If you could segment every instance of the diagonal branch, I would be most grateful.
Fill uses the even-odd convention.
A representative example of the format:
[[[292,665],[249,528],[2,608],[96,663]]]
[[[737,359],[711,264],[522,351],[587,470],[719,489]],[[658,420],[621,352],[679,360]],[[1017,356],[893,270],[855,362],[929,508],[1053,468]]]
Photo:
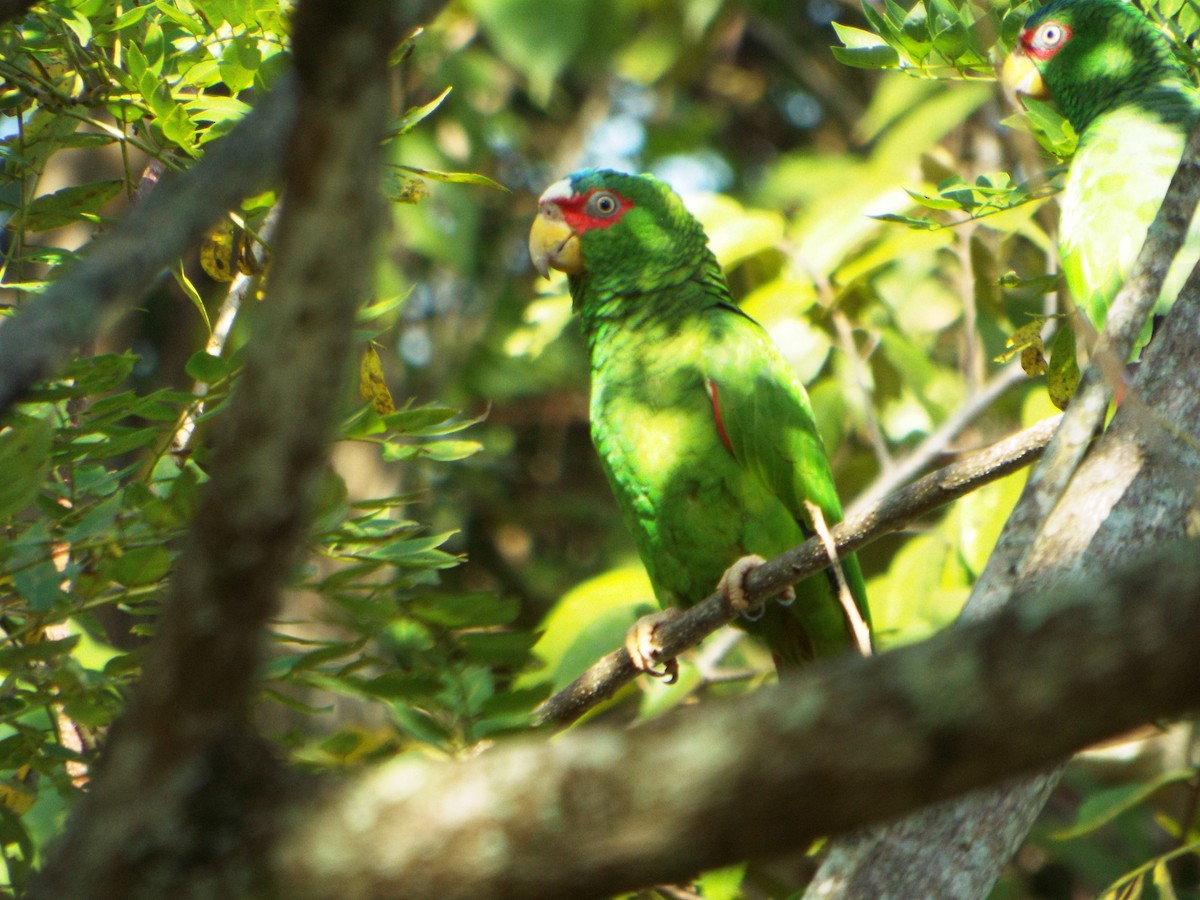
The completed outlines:
[[[926,476],[877,503],[860,514],[835,526],[831,531],[839,555],[847,554],[911,523],[914,519],[1027,465],[1039,457],[1062,418],[1056,415],[986,448],[964,455],[959,460]],[[543,703],[536,713],[537,724],[567,724],[610,696],[639,674],[623,648],[604,657],[573,682]],[[827,567],[831,562],[821,539],[816,537],[768,562],[749,576],[746,586],[747,598],[753,603],[777,595],[781,590]],[[713,594],[673,621],[660,626],[655,635],[667,657],[673,657],[698,643],[706,636],[737,617],[719,594]]]

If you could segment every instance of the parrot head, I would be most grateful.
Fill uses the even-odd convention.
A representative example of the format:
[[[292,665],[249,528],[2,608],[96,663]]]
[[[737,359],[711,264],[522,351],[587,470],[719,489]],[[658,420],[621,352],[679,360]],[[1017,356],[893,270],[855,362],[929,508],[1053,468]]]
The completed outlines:
[[[545,277],[553,267],[571,276],[572,292],[578,297],[577,287],[586,281],[589,292],[607,296],[635,294],[680,283],[693,275],[707,252],[707,239],[698,221],[687,211],[679,197],[664,183],[651,175],[630,175],[600,168],[578,172],[551,185],[540,197],[538,212],[529,235],[529,249],[535,268]]]
[[[1097,115],[1128,103],[1142,103],[1152,109],[1155,90],[1173,91],[1190,84],[1182,64],[1177,59],[1167,38],[1135,7],[1124,0],[1055,0],[1029,17],[1001,71],[1000,81],[1010,93],[1054,100],[1079,134]]]

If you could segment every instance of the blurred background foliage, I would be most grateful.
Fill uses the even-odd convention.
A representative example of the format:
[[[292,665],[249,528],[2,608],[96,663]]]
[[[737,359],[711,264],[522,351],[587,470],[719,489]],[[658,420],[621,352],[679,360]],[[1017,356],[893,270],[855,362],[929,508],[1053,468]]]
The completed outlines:
[[[524,245],[539,192],[563,174],[591,164],[655,173],[673,185],[702,220],[743,306],[766,325],[808,386],[846,505],[855,510],[960,450],[978,447],[1053,413],[1044,383],[999,360],[1014,333],[1056,310],[1054,195],[1075,137],[1048,105],[1020,115],[997,94],[992,74],[1032,6],[975,0],[855,5],[823,0],[459,0],[396,51],[390,194],[394,220],[361,321],[365,393],[350,392],[311,547],[278,622],[257,719],[297,761],[323,770],[401,753],[456,755],[524,724],[535,703],[613,647],[653,599],[588,440],[585,360],[562,281],[536,279]],[[17,892],[87,779],[87,769],[132,680],[206,467],[209,424],[234,386],[268,255],[273,194],[252,198],[61,378],[39,390],[0,432],[0,511],[6,538],[0,548],[0,840],[9,886]],[[19,308],[157,179],[190,164],[287,71],[287,7],[271,0],[140,2],[53,0],[0,30],[0,215],[4,220],[1,302]],[[1113,886],[1120,897],[1196,889],[1197,775],[1191,729],[1178,725],[1097,750],[1076,762],[995,896],[1080,897]],[[862,551],[881,648],[919,639],[952,621],[983,566],[1024,479],[1017,475]],[[644,717],[705,695],[741,692],[772,675],[768,654],[730,629],[688,656],[678,685],[636,684],[599,716]],[[699,883],[705,897],[786,896],[809,863],[805,859],[765,870],[713,872]],[[1150,9],[1180,39],[1198,27],[1192,4],[1168,0]]]

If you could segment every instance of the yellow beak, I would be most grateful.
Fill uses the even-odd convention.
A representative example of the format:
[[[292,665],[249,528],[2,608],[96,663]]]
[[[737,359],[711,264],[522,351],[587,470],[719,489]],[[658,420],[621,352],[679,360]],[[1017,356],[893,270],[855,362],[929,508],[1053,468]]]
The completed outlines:
[[[1019,95],[1029,96],[1039,99],[1048,99],[1050,95],[1040,74],[1030,57],[1020,49],[1016,49],[1006,59],[1000,72],[1000,81],[1006,92],[1014,100]]]
[[[550,268],[554,268],[570,274],[579,274],[584,268],[578,237],[565,220],[561,209],[555,202],[543,202],[533,223],[529,237],[529,249],[534,267],[544,277],[548,277]]]

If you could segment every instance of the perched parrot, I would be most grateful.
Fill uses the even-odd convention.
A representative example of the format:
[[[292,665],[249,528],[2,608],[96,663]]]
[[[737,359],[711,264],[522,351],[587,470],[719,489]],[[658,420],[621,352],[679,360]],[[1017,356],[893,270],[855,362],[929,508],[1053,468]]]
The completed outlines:
[[[741,589],[745,575],[763,560],[798,544],[814,533],[812,508],[830,525],[841,519],[841,507],[805,389],[762,327],[736,305],[702,228],[671,189],[653,176],[586,169],[552,185],[542,194],[529,242],[534,265],[544,276],[553,268],[565,271],[590,357],[592,439],[663,610],[686,608],[719,589],[742,614],[739,624],[768,643],[781,670],[855,646],[851,622],[865,635],[870,623],[863,579],[855,556],[843,556],[840,567],[852,598],[840,605],[836,574],[830,569],[806,580],[776,602],[750,608]],[[626,643],[636,666],[654,675],[674,674],[674,660],[660,660],[653,633],[663,613],[635,624]]]
[[[1200,116],[1200,93],[1164,35],[1137,8],[1122,0],[1056,0],[1033,14],[1026,22],[1015,48],[1002,69],[1001,79],[1010,92],[1054,101],[1079,136],[1061,201],[1059,251],[1069,290],[1097,330],[1102,329],[1109,305],[1130,271],[1179,162],[1187,135]],[[1194,220],[1184,247],[1169,274],[1154,312],[1163,313],[1173,302],[1200,253],[1200,230]]]

